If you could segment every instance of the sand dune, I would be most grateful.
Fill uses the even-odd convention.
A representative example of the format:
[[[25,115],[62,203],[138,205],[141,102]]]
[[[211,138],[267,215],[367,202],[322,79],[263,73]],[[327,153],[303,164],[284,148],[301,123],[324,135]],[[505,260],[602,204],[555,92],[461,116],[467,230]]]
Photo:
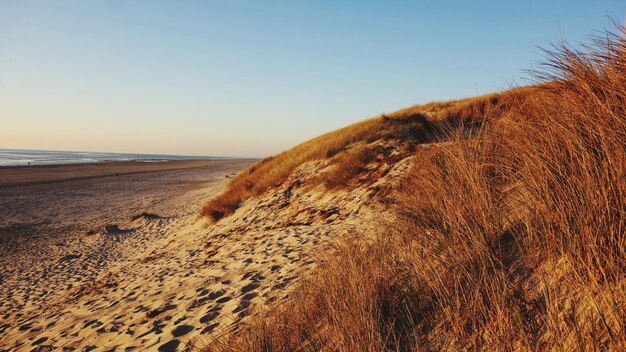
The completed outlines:
[[[261,311],[269,304],[286,298],[294,283],[316,264],[316,255],[329,248],[333,240],[354,232],[378,211],[372,197],[391,178],[398,177],[409,165],[408,160],[394,166],[395,170],[376,184],[365,184],[350,192],[322,192],[318,187],[305,187],[306,181],[328,166],[328,160],[305,164],[280,188],[259,198],[246,202],[234,216],[210,227],[196,217],[200,207],[210,197],[223,190],[228,180],[225,176],[240,168],[240,164],[213,173],[214,179],[197,188],[164,200],[162,206],[123,221],[107,223],[91,232],[51,244],[37,255],[24,254],[14,263],[3,261],[3,272],[7,273],[0,294],[3,322],[0,331],[4,337],[1,348],[7,350],[55,349],[104,350],[148,350],[171,351],[203,345],[223,332],[236,329],[240,322]],[[49,259],[37,263],[42,255]]]

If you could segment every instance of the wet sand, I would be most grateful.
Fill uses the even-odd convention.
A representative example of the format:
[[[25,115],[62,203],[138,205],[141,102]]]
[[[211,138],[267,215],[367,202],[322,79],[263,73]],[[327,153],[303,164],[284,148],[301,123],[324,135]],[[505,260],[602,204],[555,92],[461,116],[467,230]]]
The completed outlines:
[[[0,167],[0,190],[22,186],[74,181],[96,178],[102,178],[163,171],[172,171],[189,169],[208,168],[214,169],[227,167],[242,163],[250,163],[250,160],[178,160],[176,161],[142,162],[135,162],[131,161],[57,165],[45,165]]]
[[[181,200],[187,192],[205,187],[209,183],[223,180],[231,174],[249,165],[253,160],[193,160],[189,161],[146,162],[119,162],[19,167],[0,167],[0,258],[15,255],[17,251],[32,250],[32,246],[42,240],[59,240],[85,233],[103,224],[125,221],[141,212],[166,212],[170,205]]]

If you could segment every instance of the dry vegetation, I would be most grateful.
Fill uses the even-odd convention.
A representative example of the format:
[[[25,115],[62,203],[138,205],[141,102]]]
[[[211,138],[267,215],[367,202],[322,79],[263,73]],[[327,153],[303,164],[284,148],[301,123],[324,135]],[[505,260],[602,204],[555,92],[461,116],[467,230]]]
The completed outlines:
[[[422,142],[431,137],[430,127],[425,117],[420,114],[414,114],[410,116],[394,117],[382,116],[364,121],[326,134],[306,142],[276,156],[261,160],[249,168],[232,180],[226,192],[214,199],[203,208],[202,215],[209,217],[214,222],[233,213],[245,200],[262,194],[272,187],[280,185],[295,168],[308,161],[332,157],[351,144],[362,141],[369,142],[381,139],[398,138]]]
[[[607,35],[582,53],[564,47],[551,54],[547,73],[539,76],[541,85],[473,99],[409,108],[391,116],[387,122],[379,118],[318,138],[272,160],[264,161],[232,183],[246,196],[264,191],[304,160],[332,155],[351,142],[382,136],[369,128],[395,128],[407,116],[430,114],[437,121],[463,121],[462,128],[452,129],[446,137],[450,142],[415,150],[417,163],[389,203],[393,219],[381,224],[383,229],[373,242],[351,241],[338,247],[291,295],[290,299],[238,331],[213,342],[209,350],[230,351],[319,351],[508,350],[626,350],[626,82],[626,43],[623,36]],[[368,156],[349,156],[346,165],[363,166]],[[238,202],[245,197],[231,192]]]
[[[337,161],[333,166],[331,171],[327,172],[323,175],[323,181],[328,188],[340,188],[345,187],[346,183],[357,175],[366,170],[367,165],[371,163],[378,155],[375,149],[370,148],[365,147],[346,153],[342,153],[339,157]]]
[[[492,118],[513,101],[518,99],[534,89],[528,88],[518,88],[508,92],[491,94],[470,99],[431,103],[401,110],[389,115],[381,115],[320,136],[279,154],[259,161],[233,179],[229,184],[227,191],[209,202],[203,208],[201,214],[214,223],[235,212],[245,200],[261,195],[273,187],[279,186],[297,167],[308,161],[337,157],[337,166],[330,172],[325,174],[318,180],[331,188],[341,187],[353,176],[357,175],[375,155],[371,151],[363,150],[346,156],[341,153],[356,143],[368,143],[383,139],[395,139],[417,144],[427,142],[439,141],[449,137],[441,132],[463,128],[469,129],[484,120]]]

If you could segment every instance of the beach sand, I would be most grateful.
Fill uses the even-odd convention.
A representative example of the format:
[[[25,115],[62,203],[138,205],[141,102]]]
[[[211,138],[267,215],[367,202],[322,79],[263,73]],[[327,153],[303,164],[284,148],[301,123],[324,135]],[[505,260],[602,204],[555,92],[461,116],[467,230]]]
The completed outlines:
[[[48,345],[40,336],[49,331],[55,347],[84,347],[90,345],[98,345],[98,341],[56,332],[56,337],[50,324],[69,324],[58,319],[59,309],[69,306],[100,278],[110,274],[113,267],[134,260],[166,235],[178,235],[180,228],[195,222],[199,208],[211,197],[222,191],[232,176],[250,164],[253,160],[194,160],[144,163],[126,162],[0,168],[0,337],[0,350],[25,350]],[[74,307],[79,310],[69,318],[81,321],[75,314],[88,314],[88,307]],[[148,299],[158,304],[164,300],[157,295]],[[56,310],[57,317],[43,323]],[[73,323],[65,326],[69,329],[81,327]],[[147,213],[132,222],[133,216]],[[132,335],[125,335],[132,341]]]
[[[119,162],[84,164],[19,167],[0,167],[0,258],[6,256],[13,257],[18,251],[30,251],[39,240],[59,240],[85,233],[105,224],[124,222],[133,216],[145,211],[166,213],[180,202],[186,202],[187,192],[228,181],[227,176],[236,172],[250,164],[252,160],[192,160],[186,161],[152,162]],[[209,191],[204,193],[209,198],[215,194]]]
[[[303,164],[281,185],[256,198],[244,202],[235,214],[213,225],[198,217],[202,205],[225,189],[229,179],[251,161],[224,161],[169,171],[159,171],[58,182],[6,187],[0,191],[2,214],[0,228],[5,248],[0,259],[0,351],[92,350],[97,351],[181,351],[204,346],[224,333],[235,330],[252,317],[262,315],[266,308],[287,298],[297,284],[333,247],[335,242],[352,235],[361,236],[372,232],[371,224],[386,214],[385,207],[377,202],[376,195],[399,180],[410,164],[409,158],[392,166],[381,161],[369,171],[368,182],[359,182],[348,190],[329,192],[321,185],[306,186],[333,164],[329,159]]]

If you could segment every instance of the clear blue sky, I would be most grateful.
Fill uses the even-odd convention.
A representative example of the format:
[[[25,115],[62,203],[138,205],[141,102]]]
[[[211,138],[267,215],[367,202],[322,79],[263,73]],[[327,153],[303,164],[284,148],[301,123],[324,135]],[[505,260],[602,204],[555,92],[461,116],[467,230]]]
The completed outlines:
[[[58,1],[0,0],[0,148],[20,148],[244,156],[271,155],[312,137],[362,119],[418,103],[469,96],[503,89],[514,83],[525,83],[526,71],[542,57],[537,46],[547,46],[549,42],[563,37],[574,44],[584,42],[593,31],[609,27],[608,15],[624,22],[625,1],[310,1]]]

